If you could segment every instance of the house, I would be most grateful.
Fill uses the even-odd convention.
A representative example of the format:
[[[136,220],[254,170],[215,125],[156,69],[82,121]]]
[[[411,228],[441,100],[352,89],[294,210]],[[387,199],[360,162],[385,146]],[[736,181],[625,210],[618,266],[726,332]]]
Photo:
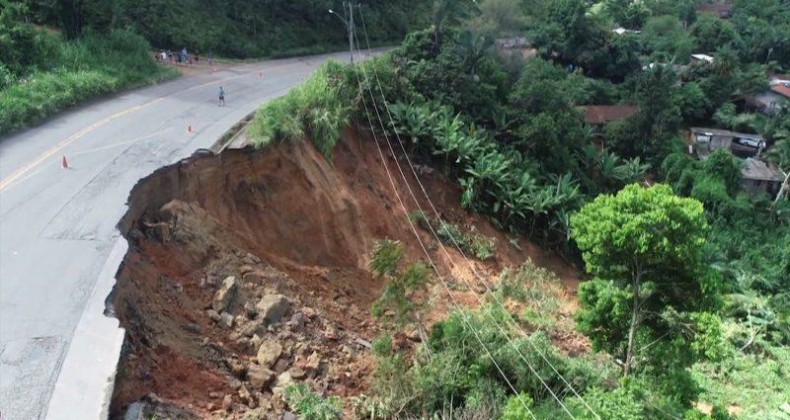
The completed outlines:
[[[606,124],[617,121],[624,120],[636,114],[639,110],[638,105],[600,105],[580,106],[576,108],[580,110],[584,113],[584,121],[593,128],[594,132],[593,136],[595,144],[602,149],[604,148],[603,137],[603,129]]]
[[[700,159],[704,159],[713,152],[719,149],[724,149],[736,156],[744,158],[758,157],[766,147],[766,143],[763,137],[759,135],[734,132],[727,130],[708,128],[692,127],[690,131],[690,144],[693,150]]]
[[[709,4],[705,4],[701,5],[696,9],[697,13],[704,14],[711,14],[722,19],[730,19],[733,15],[733,7],[731,2],[725,1],[719,1]]]
[[[585,114],[585,123],[595,126],[601,126],[614,121],[623,120],[636,114],[639,110],[638,105],[595,105],[578,107],[583,110]]]
[[[704,160],[713,152],[719,149],[723,149],[737,156],[745,158],[741,171],[741,186],[748,194],[766,193],[774,197],[778,192],[784,179],[782,172],[758,158],[766,147],[766,143],[760,135],[739,133],[726,130],[693,127],[691,131],[690,139],[691,141],[690,150],[696,152],[697,157]]]
[[[790,106],[790,78],[786,75],[773,74],[769,80],[769,90],[758,94],[744,96],[743,99],[747,105],[768,115],[775,115],[779,113],[781,109]]]
[[[770,90],[774,93],[780,95],[786,99],[790,99],[790,81],[772,81],[770,85]]]
[[[767,164],[762,160],[751,158],[746,158],[742,167],[742,187],[748,194],[766,193],[773,197],[778,193],[784,180],[783,174],[777,169]]]
[[[770,90],[756,95],[748,95],[743,98],[747,105],[769,116],[778,114],[782,108],[787,106],[788,102],[788,98],[773,91]]]

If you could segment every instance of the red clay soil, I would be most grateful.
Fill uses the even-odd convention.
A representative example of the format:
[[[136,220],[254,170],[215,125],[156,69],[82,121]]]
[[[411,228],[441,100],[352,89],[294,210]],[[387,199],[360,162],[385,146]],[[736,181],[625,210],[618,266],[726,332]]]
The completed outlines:
[[[280,413],[285,407],[268,389],[250,389],[240,366],[245,370],[254,364],[257,343],[241,331],[252,322],[245,315],[248,304],[274,292],[287,297],[292,306],[281,322],[253,337],[279,341],[285,348],[274,373],[299,372],[310,354],[322,361],[306,379],[318,391],[345,397],[365,392],[373,365],[366,346],[379,332],[377,322],[370,317],[370,308],[383,285],[367,271],[374,241],[386,237],[404,242],[409,259],[427,259],[406,220],[417,207],[406,186],[421,192],[412,176],[404,183],[391,155],[385,158],[406,209],[399,204],[375,144],[365,133],[349,132],[336,148],[329,162],[307,142],[275,144],[264,150],[229,150],[217,155],[198,155],[161,169],[138,183],[130,194],[129,210],[118,226],[130,244],[113,296],[113,307],[127,333],[127,343],[117,379],[112,404],[113,417],[122,416],[129,404],[142,398],[179,408],[182,418],[243,418],[244,412],[257,408],[266,413]],[[464,226],[474,226],[480,233],[497,239],[496,262],[467,262],[453,248],[444,253],[428,231],[417,229],[444,278],[474,285],[453,293],[472,307],[478,300],[471,265],[493,280],[503,267],[517,267],[528,259],[557,273],[568,286],[576,286],[576,271],[521,238],[518,249],[509,244],[510,239],[480,217],[460,209],[460,188],[428,169],[420,178],[443,219]],[[218,283],[231,274],[240,280],[239,292],[227,310],[235,319],[233,328],[224,328],[207,314]],[[418,203],[429,213],[427,201],[421,196]]]

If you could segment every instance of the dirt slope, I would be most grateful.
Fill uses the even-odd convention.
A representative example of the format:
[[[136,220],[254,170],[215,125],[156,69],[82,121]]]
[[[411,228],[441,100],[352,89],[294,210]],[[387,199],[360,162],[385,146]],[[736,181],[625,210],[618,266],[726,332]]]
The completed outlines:
[[[130,195],[129,210],[118,226],[130,244],[112,299],[112,306],[129,336],[113,399],[113,412],[117,417],[140,398],[156,404],[135,404],[147,414],[157,404],[161,413],[182,418],[243,418],[244,413],[254,409],[278,419],[285,408],[279,395],[290,380],[305,380],[317,391],[349,397],[365,391],[372,364],[367,348],[378,333],[378,325],[368,314],[383,285],[367,271],[374,240],[387,237],[406,243],[409,259],[426,259],[406,221],[407,215],[417,209],[402,178],[395,181],[407,208],[400,207],[374,143],[364,133],[348,132],[329,162],[308,143],[280,143],[261,151],[249,149],[224,151],[221,155],[200,154],[160,170],[139,182]],[[520,266],[527,258],[558,273],[569,284],[575,283],[575,272],[522,239],[519,248],[509,245],[509,239],[477,216],[469,214],[458,207],[460,190],[425,167],[423,182],[444,219],[465,226],[473,225],[483,234],[497,238],[496,262],[468,262],[452,249],[448,258],[428,231],[418,230],[444,278],[462,284],[470,280],[473,288],[461,287],[455,293],[460,300],[474,305],[481,290],[470,270],[471,264],[493,280],[503,267]],[[445,298],[436,304],[435,316],[449,310]],[[387,156],[387,163],[395,171],[395,158]],[[409,183],[416,193],[420,189],[410,177]],[[217,305],[217,295],[227,298]],[[221,291],[230,284],[231,293]]]

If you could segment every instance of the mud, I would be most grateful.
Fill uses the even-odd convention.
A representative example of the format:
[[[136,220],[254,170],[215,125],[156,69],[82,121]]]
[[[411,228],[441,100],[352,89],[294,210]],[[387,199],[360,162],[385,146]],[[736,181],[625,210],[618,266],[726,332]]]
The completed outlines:
[[[319,393],[348,397],[365,393],[373,366],[368,346],[379,332],[379,325],[370,315],[370,307],[384,285],[367,270],[374,241],[386,237],[403,241],[410,259],[426,259],[405,219],[417,208],[401,178],[395,183],[408,208],[401,209],[373,142],[367,134],[349,131],[328,161],[307,142],[276,144],[260,152],[252,149],[227,150],[218,155],[200,154],[159,170],[136,185],[129,198],[129,210],[118,226],[131,246],[120,271],[111,306],[128,335],[112,402],[112,415],[120,419],[133,402],[148,415],[157,409],[186,418],[242,418],[254,409],[263,418],[279,418],[286,409],[281,390],[290,379],[303,380]],[[528,259],[557,273],[571,286],[577,281],[575,271],[526,241],[518,240],[518,248],[508,244],[513,242],[481,218],[458,207],[460,190],[431,170],[420,178],[444,219],[463,226],[474,226],[480,233],[497,238],[497,261],[468,263],[452,249],[449,257],[438,250],[439,244],[424,229],[418,232],[446,279],[474,281],[469,263],[494,280],[503,267],[516,267]],[[255,309],[256,302],[276,294],[288,300],[288,311],[275,322],[265,321]],[[227,307],[212,313],[212,301],[220,284],[229,276],[235,277],[234,295]],[[277,342],[283,350],[273,366],[264,366],[256,357],[261,341]],[[474,305],[476,291],[462,288],[455,292],[459,300]],[[432,319],[449,310],[445,298],[437,304]],[[261,368],[269,377],[262,386],[252,378]],[[393,169],[396,157],[386,156]],[[414,179],[407,184],[420,191]]]

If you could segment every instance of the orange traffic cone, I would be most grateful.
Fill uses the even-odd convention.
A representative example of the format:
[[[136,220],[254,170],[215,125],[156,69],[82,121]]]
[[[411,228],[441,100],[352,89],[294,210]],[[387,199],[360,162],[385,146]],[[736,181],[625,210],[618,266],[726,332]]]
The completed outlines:
[[[190,124],[188,124],[187,131],[188,133],[192,133],[193,131],[192,125]]]
[[[62,158],[62,160],[61,165],[62,169],[70,169],[68,161],[65,155]]]

